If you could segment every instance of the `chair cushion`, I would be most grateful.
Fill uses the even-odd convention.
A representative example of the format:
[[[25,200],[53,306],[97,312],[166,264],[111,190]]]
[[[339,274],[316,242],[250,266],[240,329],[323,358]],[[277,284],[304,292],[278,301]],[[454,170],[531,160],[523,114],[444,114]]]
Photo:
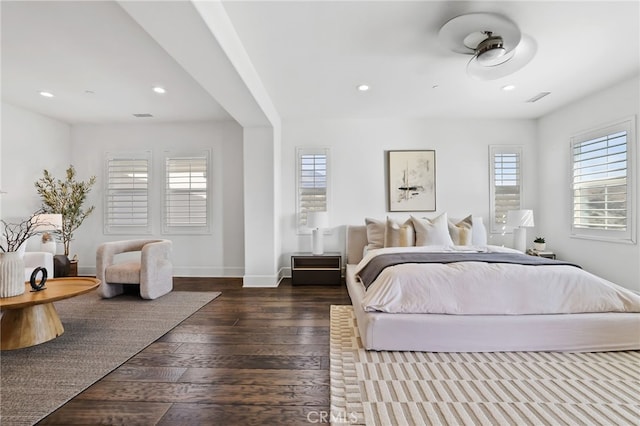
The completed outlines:
[[[118,263],[107,267],[105,271],[105,279],[107,283],[132,284],[140,284],[140,262],[126,262],[124,263]]]

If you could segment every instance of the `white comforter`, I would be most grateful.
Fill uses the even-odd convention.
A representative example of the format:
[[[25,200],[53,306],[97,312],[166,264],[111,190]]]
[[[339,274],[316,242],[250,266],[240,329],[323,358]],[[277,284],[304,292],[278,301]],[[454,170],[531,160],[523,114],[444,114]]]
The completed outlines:
[[[640,296],[627,289],[573,266],[531,266],[512,264],[494,264],[479,262],[460,262],[444,264],[401,264],[386,268],[369,287],[362,302],[364,310],[394,313],[419,313],[485,315],[546,314],[600,312],[640,312]],[[372,259],[380,254],[404,251],[444,252],[466,251],[515,252],[511,249],[493,246],[479,248],[461,247],[429,247],[420,247],[379,249],[369,252],[356,268],[356,275]]]

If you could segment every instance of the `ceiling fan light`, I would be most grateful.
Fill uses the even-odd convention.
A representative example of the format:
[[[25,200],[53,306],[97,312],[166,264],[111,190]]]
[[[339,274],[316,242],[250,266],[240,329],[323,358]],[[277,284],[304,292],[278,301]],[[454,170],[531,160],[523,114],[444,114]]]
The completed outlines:
[[[505,49],[501,47],[493,48],[480,53],[477,57],[478,62],[482,65],[491,66],[495,65],[496,61],[503,57],[506,53]]]
[[[507,53],[502,38],[498,36],[489,36],[478,45],[476,49],[476,57],[479,64],[485,66],[493,66],[501,62],[500,60]]]

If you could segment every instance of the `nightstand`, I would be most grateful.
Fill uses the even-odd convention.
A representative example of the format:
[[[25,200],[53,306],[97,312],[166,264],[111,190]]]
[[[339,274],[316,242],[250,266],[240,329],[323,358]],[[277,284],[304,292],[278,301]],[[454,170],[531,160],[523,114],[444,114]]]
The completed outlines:
[[[342,255],[339,253],[325,253],[321,255],[314,255],[310,253],[296,253],[291,256],[291,265],[292,285],[341,285]]]
[[[530,248],[526,250],[527,255],[542,257],[552,259],[556,259],[556,255],[554,252],[548,251],[540,251]]]

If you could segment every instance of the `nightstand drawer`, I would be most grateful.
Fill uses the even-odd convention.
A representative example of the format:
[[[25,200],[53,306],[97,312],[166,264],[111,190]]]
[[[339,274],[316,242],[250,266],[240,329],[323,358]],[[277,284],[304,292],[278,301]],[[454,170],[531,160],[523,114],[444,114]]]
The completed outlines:
[[[341,285],[342,256],[339,254],[325,254],[321,255],[301,254],[293,254],[291,258],[292,285]]]

